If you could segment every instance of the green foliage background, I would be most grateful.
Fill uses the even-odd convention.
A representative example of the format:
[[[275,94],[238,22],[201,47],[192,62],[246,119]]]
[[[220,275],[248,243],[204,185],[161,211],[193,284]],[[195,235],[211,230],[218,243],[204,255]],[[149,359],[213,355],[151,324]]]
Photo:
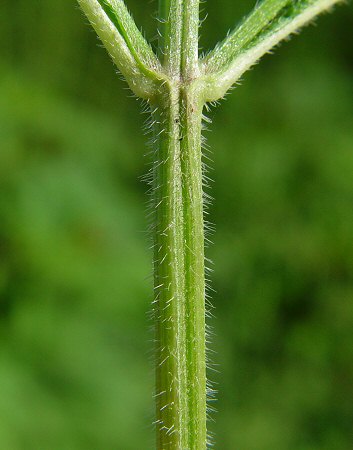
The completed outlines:
[[[1,450],[137,450],[153,448],[153,377],[150,323],[147,318],[151,299],[151,255],[145,230],[146,187],[139,179],[147,170],[145,139],[141,132],[144,120],[137,102],[131,99],[73,0],[1,0],[0,11],[0,446]],[[226,450],[349,450],[353,449],[353,50],[353,17],[350,5],[320,19],[318,28],[311,27],[261,62],[217,111],[212,110],[213,132],[206,134],[214,157],[211,194],[216,198],[209,214],[218,227],[208,254],[214,263],[211,285],[217,290],[213,297],[216,319],[211,320],[215,333],[212,346],[218,371],[210,374],[219,389],[216,419],[209,427],[217,434],[216,448]],[[249,1],[211,0],[204,7],[209,16],[203,27],[201,43],[207,50],[252,6]],[[128,5],[149,37],[153,39],[155,3],[129,0]]]

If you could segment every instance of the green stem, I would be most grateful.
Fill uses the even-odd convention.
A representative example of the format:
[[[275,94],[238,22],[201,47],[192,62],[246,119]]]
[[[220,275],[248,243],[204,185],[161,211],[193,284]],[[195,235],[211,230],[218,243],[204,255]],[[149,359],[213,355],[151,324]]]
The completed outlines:
[[[163,59],[164,67],[171,78],[176,79],[189,81],[198,75],[198,53],[199,19],[199,0],[160,0],[159,5],[159,13],[162,24],[160,31],[160,54],[164,55]]]
[[[183,5],[182,42],[181,73],[184,81],[188,82],[195,78],[199,75],[198,51],[199,27],[199,0],[184,0]]]
[[[181,125],[183,134],[181,144],[181,154],[183,182],[184,222],[185,290],[186,317],[187,333],[186,338],[188,373],[189,428],[190,440],[190,449],[202,449],[206,447],[206,353],[205,343],[206,339],[205,330],[205,280],[203,202],[202,179],[203,179],[201,155],[201,122],[203,102],[197,89],[192,88],[182,91],[182,114]]]
[[[273,47],[322,12],[342,0],[263,0],[240,26],[201,61],[198,56],[199,0],[159,0],[159,10],[162,23],[158,59],[135,25],[122,0],[78,0],[81,6],[131,88],[137,95],[149,101],[153,109],[156,151],[153,161],[154,263],[154,274],[156,337],[156,412],[157,450],[206,450],[206,422],[205,289],[204,242],[201,143],[201,119],[204,102],[219,100],[248,68]]]
[[[158,145],[154,164],[155,250],[154,278],[155,282],[156,354],[156,388],[157,448],[201,450],[206,448],[206,374],[205,351],[205,297],[203,212],[201,138],[202,98],[195,85],[184,88],[171,84],[166,84],[155,116]]]
[[[198,1],[170,0],[159,4],[165,21],[162,37],[165,68],[171,79],[163,85],[157,103],[158,108],[155,116],[157,143],[157,153],[154,164],[155,250],[154,278],[155,282],[156,344],[156,403],[157,449],[202,450],[206,449],[206,387],[204,238],[201,149],[201,122],[203,102],[202,94],[193,81],[198,69]]]
[[[212,102],[224,97],[228,90],[238,81],[242,74],[258,61],[263,55],[267,53],[282,41],[286,39],[320,14],[331,9],[336,4],[344,0],[263,0],[234,32],[233,32],[201,61],[202,71],[205,75],[204,80],[206,87],[205,96],[207,101]]]

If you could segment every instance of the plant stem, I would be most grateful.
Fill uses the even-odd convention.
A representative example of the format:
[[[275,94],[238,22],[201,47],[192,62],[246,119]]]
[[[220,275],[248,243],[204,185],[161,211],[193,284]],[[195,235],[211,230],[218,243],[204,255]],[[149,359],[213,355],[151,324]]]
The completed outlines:
[[[198,2],[171,1],[160,3],[160,12],[168,12],[162,35],[165,59],[164,66],[171,79],[162,86],[155,115],[157,143],[157,152],[154,165],[155,247],[155,261],[156,363],[156,389],[157,449],[202,450],[206,448],[206,391],[204,240],[201,147],[201,122],[203,102],[202,95],[193,80],[198,71]]]
[[[201,132],[202,98],[194,85],[184,88],[170,84],[164,86],[165,91],[160,98],[159,108],[155,115],[158,144],[154,165],[155,249],[155,285],[156,351],[157,449],[206,449],[206,374],[205,351],[205,292],[204,259],[203,198],[202,189]]]
[[[201,131],[202,110],[205,103],[219,100],[247,69],[274,46],[304,25],[320,13],[342,0],[262,0],[246,20],[200,61],[198,55],[199,0],[158,0],[161,23],[158,59],[134,23],[122,0],[78,0],[81,6],[134,93],[147,100],[152,107],[156,150],[153,158],[154,270],[156,341],[156,408],[157,450],[205,450],[207,445],[206,428],[206,365],[204,231],[203,213]]]

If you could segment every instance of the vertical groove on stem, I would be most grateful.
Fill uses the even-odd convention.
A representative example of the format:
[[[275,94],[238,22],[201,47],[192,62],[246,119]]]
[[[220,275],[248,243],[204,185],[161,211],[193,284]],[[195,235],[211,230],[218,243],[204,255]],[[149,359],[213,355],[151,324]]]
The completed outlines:
[[[183,13],[182,47],[181,66],[181,73],[184,81],[188,82],[195,78],[199,74],[198,67],[198,50],[199,28],[199,0],[184,0]]]
[[[201,122],[203,102],[201,94],[193,81],[198,75],[198,46],[199,0],[160,0],[160,14],[163,22],[160,53],[164,55],[164,66],[171,79],[160,88],[157,104],[155,124],[158,147],[154,164],[155,248],[154,268],[155,272],[156,362],[156,402],[157,448],[176,450],[204,450],[206,446],[206,397],[205,308],[204,240],[201,147]]]
[[[203,201],[202,178],[201,141],[201,120],[203,103],[197,90],[191,89],[185,89],[182,93],[182,106],[181,125],[182,129],[181,154],[183,185],[184,235],[185,286],[186,332],[186,350],[188,369],[188,384],[189,438],[189,449],[206,449],[206,379],[205,316],[205,283]]]
[[[166,448],[175,449],[188,448],[186,440],[188,435],[184,431],[185,424],[188,420],[187,396],[183,395],[187,390],[186,381],[185,335],[184,268],[183,237],[183,212],[182,173],[180,155],[179,126],[179,113],[178,90],[168,85],[169,91],[163,97],[157,112],[158,147],[154,167],[155,238],[154,277],[155,281],[156,357],[156,392],[157,448],[162,449]]]
[[[198,57],[199,0],[159,0],[159,12],[162,23],[159,53],[163,68],[131,18],[122,0],[78,0],[81,6],[134,93],[150,102],[153,108],[156,150],[153,163],[154,251],[154,274],[156,337],[156,421],[158,450],[205,450],[207,445],[206,432],[206,358],[204,237],[201,146],[201,121],[204,102],[220,100],[241,74],[270,49],[317,15],[342,0],[298,0],[294,6],[290,0],[264,0],[245,21],[206,57],[200,61]]]
[[[161,31],[160,48],[160,53],[163,53],[164,66],[167,72],[172,78],[176,79],[180,78],[181,63],[183,31],[183,16],[184,0],[160,0],[160,7],[159,7],[161,18],[163,23]]]
[[[204,450],[206,446],[206,384],[204,243],[202,176],[201,145],[201,120],[203,103],[199,91],[193,86],[182,88],[167,83],[164,87],[165,93],[160,97],[158,110],[155,114],[155,125],[158,138],[158,146],[154,164],[154,203],[155,211],[154,248],[156,343],[156,403],[157,449],[190,450]]]

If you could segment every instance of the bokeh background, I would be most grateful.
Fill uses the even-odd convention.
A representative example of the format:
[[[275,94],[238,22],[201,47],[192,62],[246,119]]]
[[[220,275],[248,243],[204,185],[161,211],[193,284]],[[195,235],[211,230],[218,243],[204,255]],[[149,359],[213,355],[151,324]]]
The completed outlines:
[[[152,297],[151,258],[145,228],[146,187],[140,179],[147,170],[140,104],[132,98],[73,0],[1,0],[0,13],[0,450],[135,450],[154,449],[152,341],[148,314]],[[207,255],[215,263],[212,277],[214,313],[213,359],[218,371],[210,374],[219,390],[215,420],[209,427],[217,435],[215,448],[225,450],[352,450],[353,444],[353,7],[344,5],[281,47],[248,74],[220,108],[211,111],[212,132],[206,134],[214,156],[211,194],[216,198],[209,214],[218,227]],[[201,45],[210,49],[252,5],[250,1],[212,0],[202,6],[209,15],[203,26]],[[127,4],[150,39],[155,39],[155,2],[128,0]]]

